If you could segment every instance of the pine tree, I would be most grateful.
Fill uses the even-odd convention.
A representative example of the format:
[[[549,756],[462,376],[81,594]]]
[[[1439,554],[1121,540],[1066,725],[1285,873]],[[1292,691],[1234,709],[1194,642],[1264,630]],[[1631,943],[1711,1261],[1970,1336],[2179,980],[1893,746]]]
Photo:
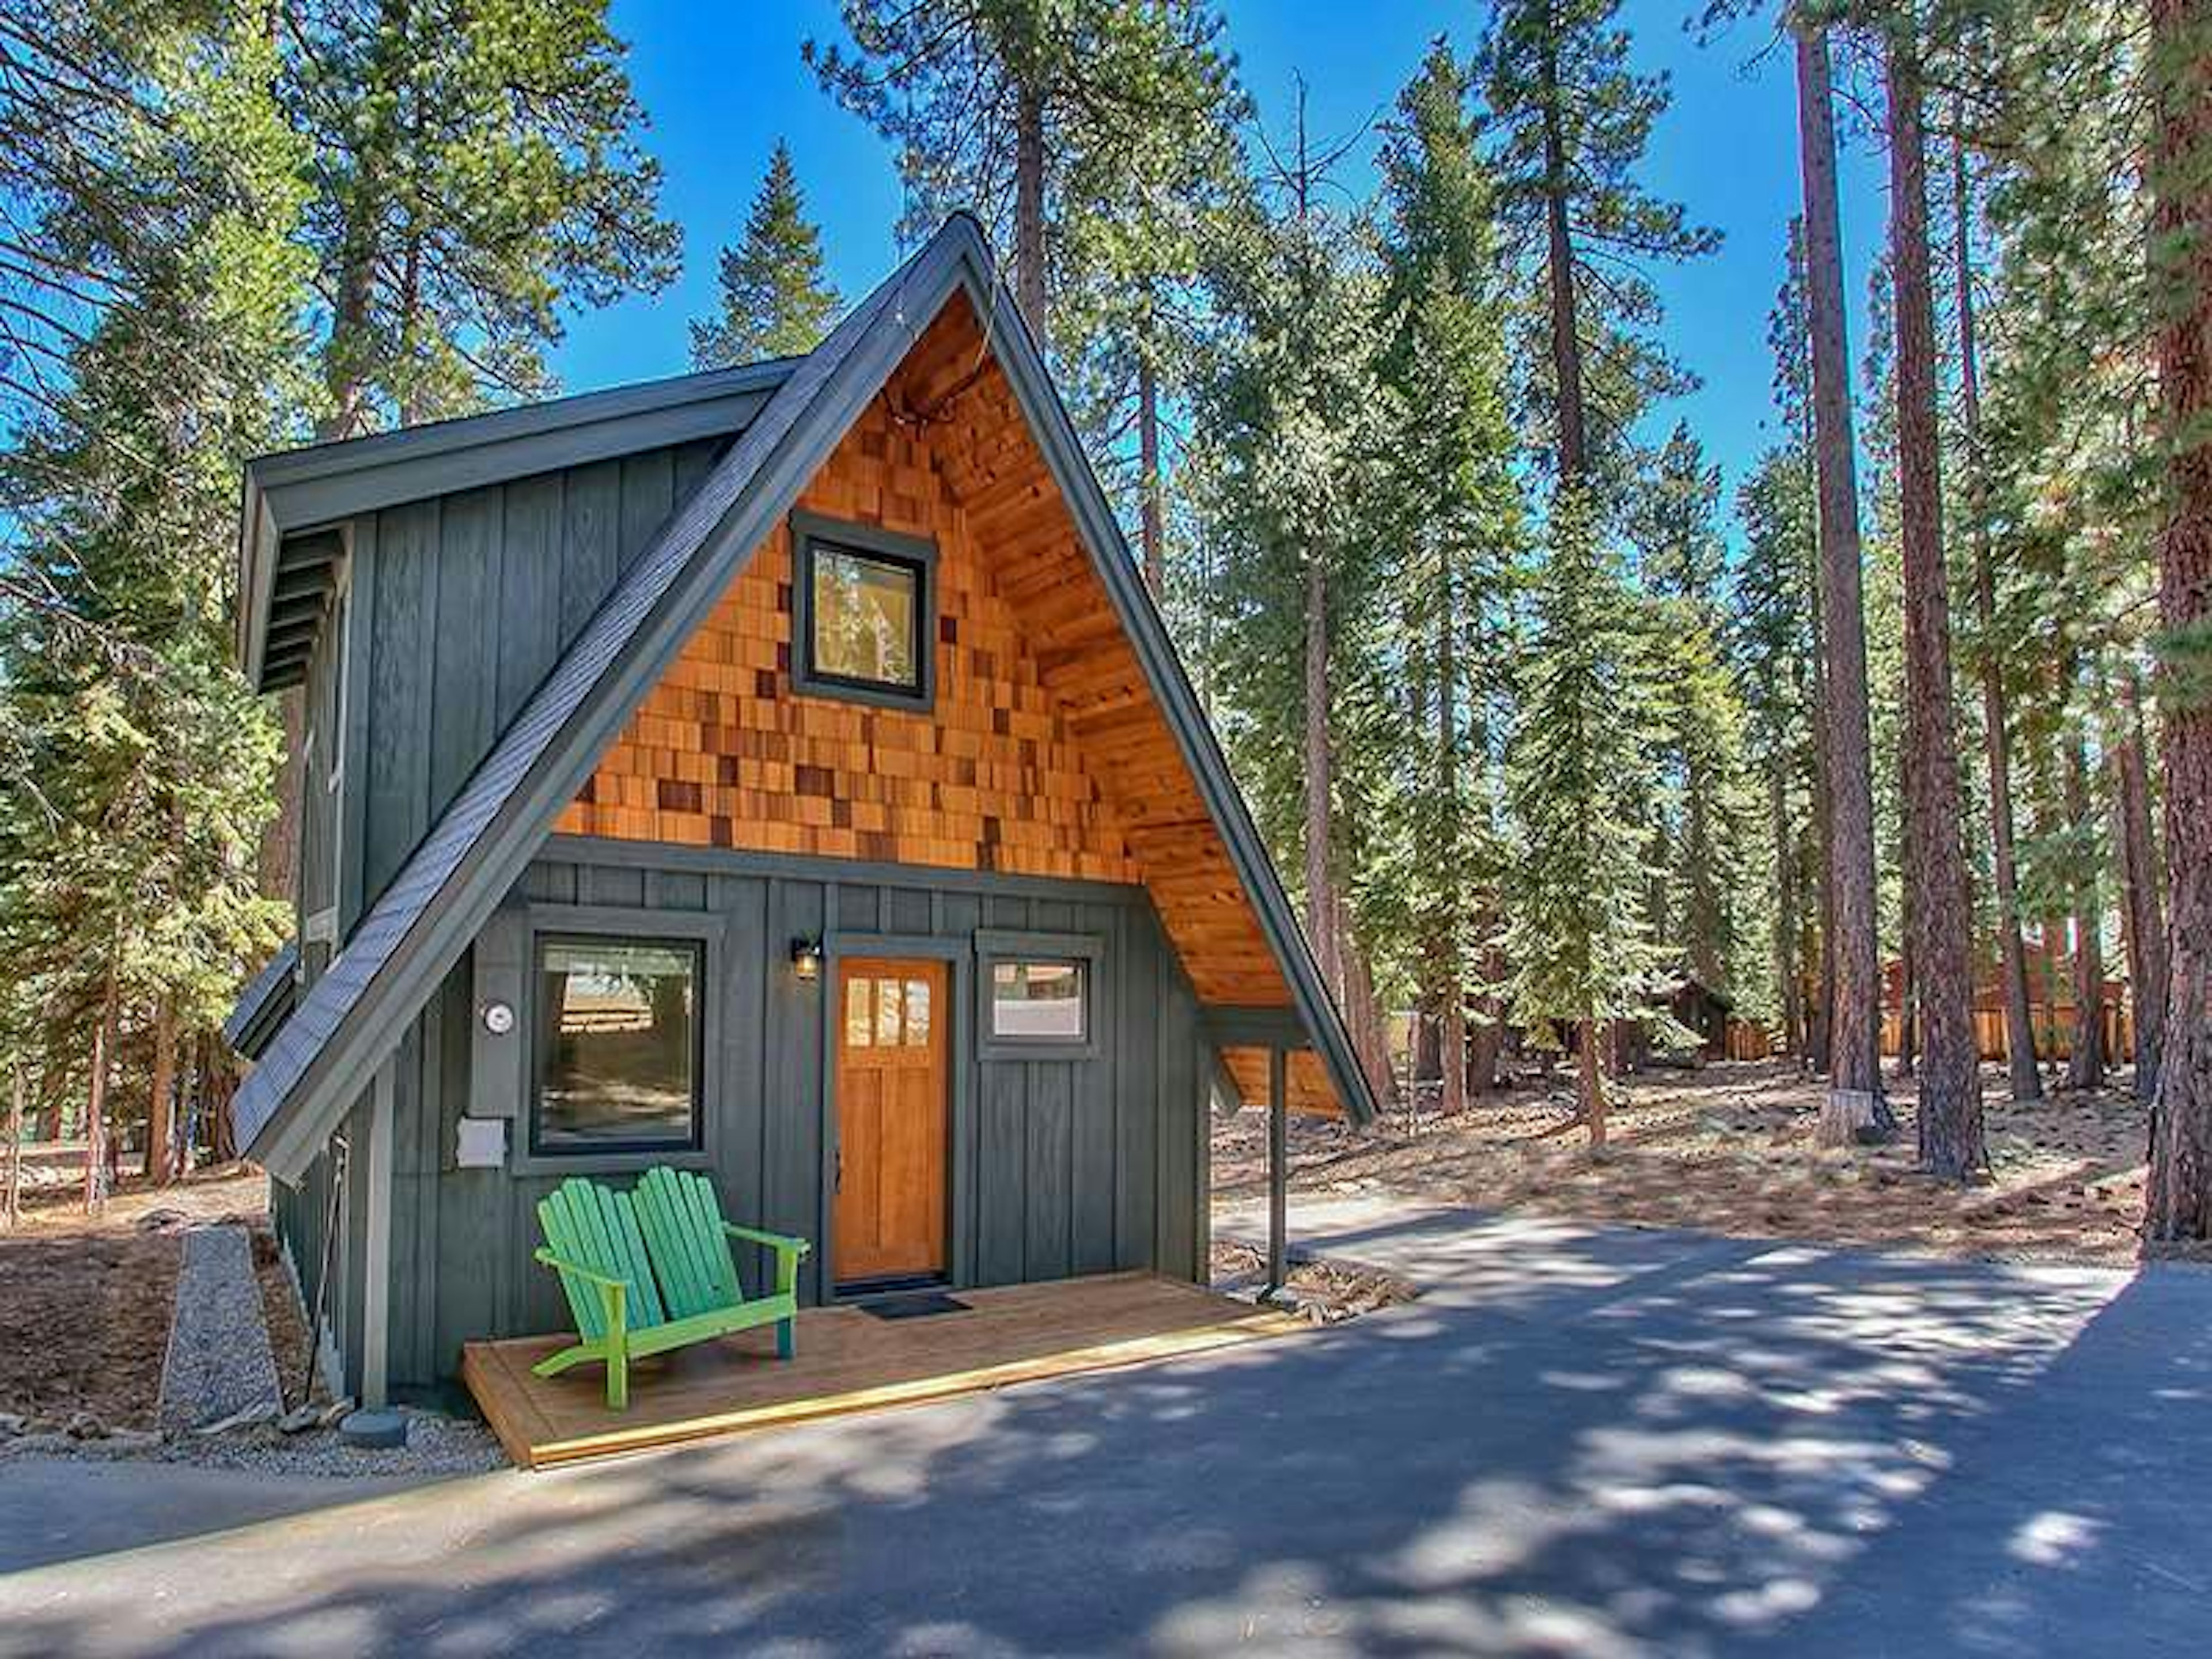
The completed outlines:
[[[88,1198],[97,1194],[101,1130],[113,1111],[109,1084],[127,1027],[150,1026],[154,1056],[148,1083],[149,1174],[171,1173],[169,1122],[180,1047],[217,1028],[243,969],[275,944],[283,908],[256,899],[249,851],[265,811],[276,733],[229,662],[228,618],[240,467],[246,456],[276,444],[303,392],[301,325],[310,262],[297,240],[303,158],[271,94],[276,64],[258,9],[241,4],[143,44],[160,76],[134,84],[135,100],[165,112],[121,137],[137,189],[157,194],[172,210],[118,246],[115,295],[66,359],[68,392],[0,464],[12,534],[0,659],[8,787],[0,790],[0,970],[28,994],[49,1102],[73,1080],[86,1100]]]
[[[839,296],[825,276],[817,227],[806,219],[788,145],[779,138],[765,177],[750,208],[742,243],[723,248],[718,264],[719,306],[714,316],[690,324],[692,362],[696,368],[704,369],[805,354],[823,339],[841,307]]]
[[[1654,861],[1655,933],[1660,942],[1677,950],[1688,973],[1713,991],[1729,991],[1736,946],[1734,902],[1743,822],[1741,760],[1745,715],[1726,664],[1721,586],[1726,551],[1715,520],[1721,480],[1686,423],[1680,423],[1659,453],[1650,483],[1631,510],[1644,589],[1644,653],[1655,689],[1660,790],[1654,802],[1657,834]]]
[[[1605,1050],[1612,1021],[1649,1015],[1665,949],[1651,939],[1643,910],[1645,775],[1653,726],[1637,668],[1639,641],[1632,599],[1594,522],[1595,514],[1580,490],[1571,488],[1555,500],[1547,530],[1549,543],[1534,591],[1534,633],[1523,656],[1516,718],[1506,755],[1505,790],[1517,838],[1509,866],[1506,947],[1513,1017],[1526,1028],[1576,1044],[1579,1108],[1594,1147],[1606,1141]]]
[[[1814,709],[1810,686],[1814,646],[1812,572],[1817,555],[1810,456],[1802,439],[1766,451],[1737,495],[1736,514],[1744,531],[1744,550],[1734,570],[1730,601],[1729,652],[1746,714],[1747,757],[1759,775],[1766,803],[1760,861],[1771,873],[1768,938],[1771,975],[1767,994],[1747,996],[1741,975],[1732,987],[1746,1008],[1768,1007],[1778,1017],[1787,1051],[1802,1053],[1806,1030],[1805,983],[1808,969],[1818,850],[1813,822]]]
[[[1936,350],[1923,116],[1923,47],[1912,17],[1896,19],[1888,33],[1885,66],[1893,206],[1890,243],[1896,303],[1898,441],[1907,687],[1908,929],[1917,974],[1918,1025],[1923,1046],[1917,1119],[1921,1164],[1941,1179],[1960,1182],[1986,1167],[1976,1033],[1972,1018],[1972,915],[1960,842],[1961,818],[1949,641],[1949,600],[1942,518]]]
[[[903,236],[920,236],[954,207],[974,210],[1010,261],[1017,300],[1034,336],[1076,374],[1078,405],[1101,470],[1124,479],[1123,439],[1133,433],[1139,539],[1147,576],[1157,595],[1164,579],[1166,473],[1164,404],[1189,387],[1173,383],[1188,338],[1188,302],[1202,274],[1207,228],[1240,193],[1231,126],[1244,113],[1215,12],[1193,0],[848,0],[842,8],[851,48],[808,40],[803,55],[825,89],[896,145],[909,199]]]
[[[331,438],[466,412],[490,399],[543,396],[551,385],[544,353],[562,335],[563,307],[600,304],[663,285],[674,276],[680,240],[658,211],[659,169],[632,137],[644,122],[599,0],[300,0],[290,17],[287,96],[322,185],[308,219],[331,316],[321,356],[326,404],[319,435]]]
[[[2212,55],[2212,8],[2203,0],[2150,0],[2154,273],[2168,297],[2156,334],[2163,440],[2170,473],[2160,554],[2161,572],[2160,708],[2164,727],[2170,941],[2163,1050],[2153,1104],[2146,1238],[2159,1242],[2212,1239],[2212,110],[2203,94],[2203,67]]]
[[[1479,60],[1500,139],[1497,155],[1507,217],[1539,262],[1541,274],[1553,462],[1560,479],[1586,484],[1596,471],[1620,471],[1626,463],[1632,428],[1651,399],[1686,388],[1690,381],[1650,334],[1658,301],[1644,270],[1650,263],[1695,258],[1718,246],[1718,233],[1688,224],[1681,208],[1649,195],[1633,177],[1668,93],[1665,77],[1638,76],[1626,68],[1628,34],[1613,23],[1620,0],[1496,0]]]
[[[1795,22],[1812,413],[1820,523],[1819,613],[1822,780],[1826,842],[1823,876],[1826,945],[1832,971],[1823,975],[1822,994],[1834,1020],[1827,1041],[1831,1081],[1819,1136],[1826,1145],[1892,1131],[1894,1121],[1882,1097],[1879,1062],[1881,990],[1878,949],[1868,673],[1843,283],[1831,77],[1826,25],[1801,17]]]
[[[1436,1023],[1444,1111],[1462,1107],[1468,1069],[1468,988],[1480,988],[1483,1017],[1474,1042],[1475,1086],[1492,1086],[1500,1024],[1492,987],[1500,859],[1488,736],[1504,685],[1499,669],[1507,643],[1506,606],[1522,525],[1505,331],[1510,276],[1498,246],[1495,186],[1480,150],[1467,72],[1439,39],[1401,97],[1382,149],[1384,304],[1389,330],[1380,359],[1382,450],[1373,489],[1379,556],[1399,599],[1384,668],[1386,729],[1396,732],[1391,900],[1402,909],[1398,932],[1418,945],[1411,976]]]
[[[1309,936],[1326,981],[1339,992],[1377,1094],[1391,1094],[1389,1063],[1367,953],[1348,928],[1344,870],[1358,868],[1365,829],[1336,763],[1351,731],[1360,660],[1350,633],[1370,611],[1374,573],[1366,532],[1378,400],[1374,374],[1379,340],[1379,284],[1365,241],[1322,200],[1327,158],[1313,155],[1302,134],[1244,220],[1218,244],[1211,276],[1212,302],[1222,322],[1194,406],[1194,463],[1207,534],[1221,573],[1218,716],[1270,843],[1298,873]]]
[[[1953,161],[1954,307],[1958,346],[1960,422],[1967,479],[1966,509],[1971,525],[1975,635],[1972,644],[1981,684],[1984,755],[1990,796],[1993,921],[1997,935],[2011,1092],[2015,1102],[2039,1099],[2042,1093],[2031,1013],[2021,921],[2010,730],[2005,678],[2005,651],[1998,635],[1990,493],[1982,424],[1980,343],[1973,240],[1976,214],[1972,169],[1962,137],[1954,134]]]

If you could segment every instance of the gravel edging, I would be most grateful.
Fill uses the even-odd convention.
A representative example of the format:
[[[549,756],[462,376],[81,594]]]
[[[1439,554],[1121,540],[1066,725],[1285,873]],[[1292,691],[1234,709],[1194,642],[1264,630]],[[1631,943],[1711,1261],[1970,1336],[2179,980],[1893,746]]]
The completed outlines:
[[[218,1225],[187,1231],[161,1386],[158,1422],[164,1433],[177,1433],[236,1418],[276,1414],[283,1410],[281,1390],[264,1318],[249,1235],[242,1226]]]
[[[129,1431],[78,1439],[64,1432],[39,1432],[0,1438],[0,1468],[12,1457],[155,1462],[259,1474],[337,1480],[399,1476],[429,1478],[488,1473],[507,1466],[508,1461],[489,1428],[479,1423],[428,1411],[401,1407],[409,1429],[405,1446],[374,1451],[349,1445],[332,1426],[288,1436],[266,1421],[213,1435],[189,1432],[165,1437]]]

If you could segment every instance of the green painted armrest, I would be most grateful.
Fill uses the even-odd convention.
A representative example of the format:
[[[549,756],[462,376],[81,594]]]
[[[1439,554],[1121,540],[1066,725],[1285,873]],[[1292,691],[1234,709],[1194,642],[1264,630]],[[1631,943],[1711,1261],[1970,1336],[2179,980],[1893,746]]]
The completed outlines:
[[[802,1256],[811,1252],[811,1243],[804,1239],[725,1222],[724,1229],[729,1235],[781,1251],[792,1251]]]
[[[625,1292],[628,1288],[627,1281],[620,1278],[604,1274],[573,1263],[555,1255],[550,1249],[541,1247],[533,1251],[533,1258],[544,1265],[560,1272],[573,1274],[603,1289],[611,1287]]]

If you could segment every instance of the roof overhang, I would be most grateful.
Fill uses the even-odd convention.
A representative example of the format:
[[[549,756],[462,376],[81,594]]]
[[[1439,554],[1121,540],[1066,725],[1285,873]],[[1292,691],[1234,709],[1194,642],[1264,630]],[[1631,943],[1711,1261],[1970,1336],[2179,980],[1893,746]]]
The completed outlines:
[[[224,1039],[234,1050],[249,1060],[258,1060],[291,1012],[294,1006],[299,953],[296,942],[289,940],[246,985],[222,1029]]]

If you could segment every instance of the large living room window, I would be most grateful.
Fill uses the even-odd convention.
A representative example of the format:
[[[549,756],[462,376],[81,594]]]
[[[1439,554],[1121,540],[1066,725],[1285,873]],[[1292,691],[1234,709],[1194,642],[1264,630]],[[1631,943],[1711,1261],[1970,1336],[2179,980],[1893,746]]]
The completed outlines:
[[[530,1139],[532,1153],[550,1154],[688,1151],[701,1146],[702,946],[699,941],[558,935],[540,937],[536,946],[535,1064]]]
[[[874,528],[797,514],[793,516],[795,678],[801,691],[899,706],[927,705],[933,695],[933,544]]]

